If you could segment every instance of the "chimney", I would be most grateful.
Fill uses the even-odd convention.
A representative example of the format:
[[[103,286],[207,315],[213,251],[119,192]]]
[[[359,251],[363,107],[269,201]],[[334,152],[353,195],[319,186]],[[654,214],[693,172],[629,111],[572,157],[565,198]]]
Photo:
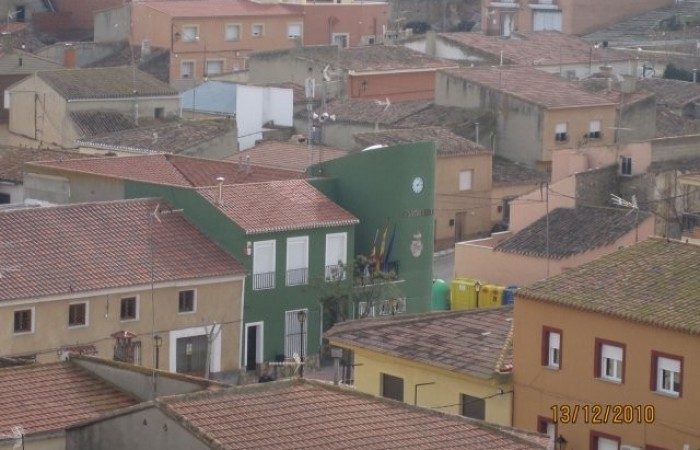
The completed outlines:
[[[75,68],[77,59],[76,50],[74,47],[70,46],[65,48],[63,62],[64,67],[69,68]]]
[[[217,204],[218,206],[222,206],[223,202],[222,200],[224,177],[217,177],[216,181],[218,182],[218,197]]]

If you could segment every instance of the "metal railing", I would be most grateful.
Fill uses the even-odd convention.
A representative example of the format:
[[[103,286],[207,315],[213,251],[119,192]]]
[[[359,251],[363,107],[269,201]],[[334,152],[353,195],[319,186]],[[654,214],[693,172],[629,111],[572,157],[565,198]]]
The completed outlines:
[[[286,286],[293,286],[304,285],[308,284],[308,268],[300,268],[294,269],[287,270],[286,275]]]
[[[275,272],[267,272],[263,273],[253,274],[253,290],[271,289],[275,287]]]
[[[337,264],[335,265],[329,265],[325,266],[325,281],[338,281],[345,280],[347,276],[346,269],[346,265]]]

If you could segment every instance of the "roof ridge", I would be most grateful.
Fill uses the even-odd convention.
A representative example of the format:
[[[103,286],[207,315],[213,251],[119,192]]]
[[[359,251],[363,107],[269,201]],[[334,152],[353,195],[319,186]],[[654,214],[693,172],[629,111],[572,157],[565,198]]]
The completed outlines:
[[[139,198],[123,199],[115,200],[91,201],[63,204],[52,204],[36,208],[22,209],[24,208],[16,209],[0,210],[0,214],[7,214],[26,211],[41,211],[61,209],[68,209],[89,206],[98,206],[112,204],[148,203],[156,201],[160,201],[169,205],[166,200],[160,197],[143,197]]]

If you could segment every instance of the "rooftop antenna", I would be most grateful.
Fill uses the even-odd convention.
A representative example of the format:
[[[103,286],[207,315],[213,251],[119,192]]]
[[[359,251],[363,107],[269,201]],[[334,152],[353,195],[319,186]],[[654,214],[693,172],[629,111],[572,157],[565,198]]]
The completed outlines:
[[[617,206],[628,208],[636,212],[635,223],[635,242],[638,242],[638,237],[639,228],[638,230],[639,220],[639,209],[636,197],[637,196],[633,194],[630,201],[624,199],[614,194],[610,194],[611,202]]]
[[[223,203],[222,198],[222,190],[224,181],[224,177],[220,176],[216,180],[218,184],[218,203],[217,201],[218,206],[222,206]]]

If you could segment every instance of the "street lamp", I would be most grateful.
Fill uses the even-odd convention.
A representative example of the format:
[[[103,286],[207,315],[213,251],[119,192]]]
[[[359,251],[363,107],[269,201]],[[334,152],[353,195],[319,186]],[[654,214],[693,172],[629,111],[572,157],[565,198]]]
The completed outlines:
[[[555,449],[558,450],[566,450],[568,442],[564,437],[560,434],[558,438],[555,439]]]
[[[153,336],[153,342],[155,350],[155,369],[159,369],[159,355],[160,349],[162,346],[163,341],[161,336],[157,334]]]
[[[476,295],[476,308],[479,308],[479,301],[480,291],[482,286],[481,282],[477,280],[474,286],[475,287]]]
[[[307,314],[306,310],[299,310],[297,316],[298,320],[300,324],[301,331],[300,336],[300,360],[301,364],[300,371],[300,377],[303,378],[304,376],[304,327],[307,318]]]

